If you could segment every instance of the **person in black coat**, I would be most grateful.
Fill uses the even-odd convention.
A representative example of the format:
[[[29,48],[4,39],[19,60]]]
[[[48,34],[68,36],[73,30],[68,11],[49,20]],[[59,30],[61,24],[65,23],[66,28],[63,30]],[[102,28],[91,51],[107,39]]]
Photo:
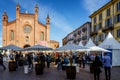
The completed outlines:
[[[32,53],[30,53],[27,55],[27,59],[29,66],[29,68],[33,68],[32,57]]]
[[[4,68],[2,69],[6,70],[6,68],[3,63],[3,57],[1,53],[0,54],[0,65]]]
[[[94,80],[100,80],[100,76],[102,64],[102,61],[99,60],[101,59],[97,56],[96,56],[94,61],[93,62],[94,74]]]

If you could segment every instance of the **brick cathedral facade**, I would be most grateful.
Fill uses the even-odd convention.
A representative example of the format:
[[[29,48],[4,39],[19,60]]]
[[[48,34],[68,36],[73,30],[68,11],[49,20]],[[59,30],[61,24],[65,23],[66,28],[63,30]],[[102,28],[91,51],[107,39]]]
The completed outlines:
[[[49,47],[53,47],[54,48],[56,46],[59,46],[59,43],[57,42],[56,42],[54,46],[49,46],[53,43],[49,43],[51,42],[50,37],[50,20],[49,15],[47,15],[46,20],[46,24],[42,24],[42,23],[38,21],[38,15],[39,11],[38,13],[39,8],[36,4],[35,9],[35,13],[33,14],[23,13],[20,12],[20,6],[18,3],[16,6],[16,19],[10,22],[8,22],[8,17],[5,11],[2,17],[2,46],[7,46],[5,45],[13,44],[15,45],[23,48],[31,46],[38,44],[42,42],[43,43],[47,43],[48,48]],[[56,44],[57,43],[58,43],[57,45]]]

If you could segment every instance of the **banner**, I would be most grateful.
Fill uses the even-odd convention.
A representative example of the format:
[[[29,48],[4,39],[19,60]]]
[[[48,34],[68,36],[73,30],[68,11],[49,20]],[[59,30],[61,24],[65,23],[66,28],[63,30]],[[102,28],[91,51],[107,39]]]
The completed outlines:
[[[48,46],[48,45],[47,41],[39,41],[38,44],[44,46]]]

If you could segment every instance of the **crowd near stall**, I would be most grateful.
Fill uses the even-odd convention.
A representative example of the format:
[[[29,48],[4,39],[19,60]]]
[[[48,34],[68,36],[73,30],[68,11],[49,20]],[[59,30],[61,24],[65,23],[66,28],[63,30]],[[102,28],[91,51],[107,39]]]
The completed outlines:
[[[89,39],[89,40],[85,46],[80,42],[79,45],[72,44],[68,44],[58,48],[54,49],[45,46],[37,45],[29,47],[23,49],[14,45],[10,45],[6,46],[0,48],[1,51],[0,56],[0,63],[3,67],[4,71],[6,68],[3,62],[6,61],[10,62],[9,63],[8,67],[9,69],[9,71],[14,71],[18,70],[18,67],[24,66],[24,73],[27,74],[35,67],[36,76],[44,73],[44,69],[45,67],[49,68],[52,62],[53,63],[56,65],[57,65],[57,70],[59,71],[64,70],[62,71],[66,71],[66,75],[68,79],[75,79],[76,77],[76,72],[80,72],[80,67],[83,68],[85,68],[87,64],[88,65],[90,66],[90,72],[95,74],[94,75],[95,77],[97,73],[98,78],[99,76],[101,71],[100,66],[101,68],[104,64],[105,69],[107,63],[107,67],[115,66],[119,66],[120,64],[119,60],[120,60],[119,56],[120,56],[119,52],[120,48],[120,44],[116,41],[110,33],[109,33],[106,39],[98,46],[95,45],[91,39]],[[110,62],[108,61],[113,60]],[[10,52],[7,52],[8,51]],[[110,57],[107,57],[108,56]]]

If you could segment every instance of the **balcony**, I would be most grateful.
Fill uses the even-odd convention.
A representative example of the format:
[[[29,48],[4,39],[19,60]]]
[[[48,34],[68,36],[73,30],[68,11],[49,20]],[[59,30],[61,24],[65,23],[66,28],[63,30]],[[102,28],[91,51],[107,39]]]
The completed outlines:
[[[76,40],[72,41],[75,43],[78,41]]]
[[[71,38],[66,41],[72,41],[74,39],[72,38]]]
[[[104,26],[106,27],[101,30],[104,32],[105,32],[109,30],[113,30],[114,28],[113,24],[112,24],[108,26]]]
[[[81,31],[78,31],[78,35],[82,34],[81,33]]]
[[[86,28],[84,28],[83,27],[82,32],[84,32],[88,29]]]
[[[78,36],[76,35],[78,34],[74,33],[74,37]]]
[[[97,35],[98,32],[96,31],[92,31],[94,32],[91,32],[90,36],[91,34],[91,36],[96,35]]]
[[[82,40],[86,40],[87,38],[87,36],[83,36],[82,39]]]
[[[80,42],[81,38],[78,38],[77,41]]]

